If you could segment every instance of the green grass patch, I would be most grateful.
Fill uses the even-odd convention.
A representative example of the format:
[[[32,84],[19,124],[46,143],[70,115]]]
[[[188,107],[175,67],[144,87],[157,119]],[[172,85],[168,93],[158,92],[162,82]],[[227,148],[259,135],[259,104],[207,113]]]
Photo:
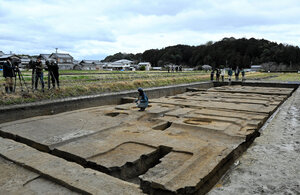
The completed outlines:
[[[300,74],[298,73],[276,73],[276,77],[267,79],[267,80],[276,81],[289,81],[291,82],[296,81],[300,82]]]

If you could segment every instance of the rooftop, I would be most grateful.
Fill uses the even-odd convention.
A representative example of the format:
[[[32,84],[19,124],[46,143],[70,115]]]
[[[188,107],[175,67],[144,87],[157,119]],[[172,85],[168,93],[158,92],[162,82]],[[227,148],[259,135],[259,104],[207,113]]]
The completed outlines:
[[[55,56],[59,58],[73,58],[70,54],[64,53],[53,53],[48,57],[52,58],[51,57]]]
[[[6,54],[1,56],[0,55],[0,59],[14,58],[20,58],[20,57],[14,54]]]
[[[98,60],[83,60],[79,63],[95,64],[100,64],[100,61]]]
[[[133,63],[133,61],[125,59],[120,59],[122,60],[118,60],[112,63]]]
[[[48,59],[49,58],[51,54],[41,54],[39,55],[45,59]]]

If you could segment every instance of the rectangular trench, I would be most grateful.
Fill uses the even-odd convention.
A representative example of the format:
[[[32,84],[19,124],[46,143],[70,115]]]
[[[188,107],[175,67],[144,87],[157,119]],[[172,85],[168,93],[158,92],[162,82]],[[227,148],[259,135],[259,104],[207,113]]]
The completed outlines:
[[[211,167],[209,174],[205,175],[195,186],[190,186],[180,187],[180,185],[168,184],[173,181],[172,178],[181,177],[180,174],[185,175],[181,172],[176,176],[174,169],[162,177],[163,179],[157,178],[152,175],[147,173],[158,171],[163,159],[167,159],[171,152],[178,152],[186,154],[191,154],[192,158],[185,159],[179,166],[187,165],[196,155],[197,148],[193,149],[191,146],[179,145],[169,142],[163,144],[159,143],[170,138],[168,137],[164,139],[155,141],[148,146],[154,150],[139,156],[135,161],[127,162],[121,166],[109,167],[101,165],[95,161],[98,155],[83,157],[66,149],[65,144],[57,148],[52,148],[47,145],[34,140],[29,137],[24,136],[4,130],[0,126],[0,135],[5,138],[13,139],[19,142],[26,144],[39,150],[79,164],[84,167],[93,169],[107,174],[120,179],[134,183],[139,184],[144,193],[151,194],[204,194],[210,190],[219,179],[228,169],[232,164],[249,146],[259,134],[259,130],[263,124],[278,108],[297,88],[296,88],[272,110],[268,113],[267,118],[264,118],[255,131],[243,137],[244,141],[240,142],[234,149],[224,155],[212,169]],[[153,125],[152,118],[145,121],[140,122],[141,116],[137,121],[146,126],[151,122],[151,131],[147,129],[148,135],[152,135],[159,136],[173,136],[176,132],[175,141],[185,138],[187,131],[179,129],[180,125],[172,125],[181,123],[177,118],[190,117],[189,115],[169,115],[167,113],[182,109],[170,104],[171,109],[164,108],[159,112],[151,113],[151,117],[157,118],[162,116],[162,121],[157,122]],[[132,143],[142,143],[143,140],[147,146],[150,142],[142,136]],[[97,139],[97,133],[81,137],[87,140],[94,136]],[[192,129],[195,128],[194,132],[201,131],[202,128],[201,124],[198,131],[196,125],[189,124]],[[215,131],[212,127],[205,127],[207,132],[214,130],[214,132],[221,131],[217,129]],[[106,114],[106,116],[113,117],[125,117],[122,115]],[[232,136],[232,132],[224,130],[225,136]],[[186,137],[194,142],[190,143],[197,143],[194,138]],[[182,108],[189,108],[189,105],[182,105]],[[131,128],[125,134],[134,132]],[[163,178],[167,181],[169,176],[171,178],[169,182],[164,182]],[[157,105],[168,104],[162,101],[163,102]],[[176,136],[181,136],[182,133],[183,137],[177,138]],[[107,157],[106,153],[100,154]],[[155,103],[153,110],[157,107]],[[162,183],[158,183],[155,181],[162,181]],[[221,143],[223,140],[216,140]],[[98,161],[104,164],[107,162]],[[76,143],[76,139],[71,144]],[[182,151],[177,151],[182,147]],[[121,128],[120,132],[124,134]],[[154,180],[150,180],[153,176]],[[202,89],[198,91],[204,91]]]

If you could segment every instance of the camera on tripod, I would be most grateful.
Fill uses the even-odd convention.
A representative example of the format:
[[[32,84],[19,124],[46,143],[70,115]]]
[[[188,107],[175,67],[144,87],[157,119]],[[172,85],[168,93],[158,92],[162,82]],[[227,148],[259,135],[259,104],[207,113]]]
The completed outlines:
[[[19,64],[22,62],[18,59],[13,59],[12,62],[12,66],[15,73],[20,71],[19,68]]]
[[[19,80],[20,86],[22,93],[24,90],[24,85],[28,93],[29,91],[29,90],[27,86],[27,84],[23,76],[21,71],[20,70],[19,66],[21,63],[20,59],[12,59],[12,62],[11,62],[14,73],[15,80],[14,85],[14,92],[16,88],[17,79]]]

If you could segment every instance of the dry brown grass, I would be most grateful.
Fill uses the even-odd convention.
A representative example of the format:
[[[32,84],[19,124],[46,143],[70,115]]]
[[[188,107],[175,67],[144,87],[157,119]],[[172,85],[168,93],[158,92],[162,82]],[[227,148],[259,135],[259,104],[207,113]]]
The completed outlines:
[[[66,85],[63,80],[61,89],[50,90],[46,90],[43,94],[40,90],[33,92],[31,90],[27,93],[28,92],[21,92],[18,86],[15,94],[6,94],[3,89],[1,92],[0,105],[20,104],[30,102],[45,100],[79,96],[96,94],[108,92],[113,92],[136,89],[139,87],[147,88],[151,87],[172,85],[179,84],[197,82],[204,81],[208,81],[210,77],[209,73],[205,74],[178,74],[174,76],[170,77],[166,77],[154,75],[153,77],[146,75],[144,79],[140,77],[136,78],[132,77],[132,78],[124,80],[119,80],[120,76],[117,76],[115,80],[111,80],[110,82],[92,81],[84,81],[76,79],[76,77],[69,77],[68,83]],[[264,73],[250,73],[252,74],[247,74],[247,78],[257,78],[269,76]]]

